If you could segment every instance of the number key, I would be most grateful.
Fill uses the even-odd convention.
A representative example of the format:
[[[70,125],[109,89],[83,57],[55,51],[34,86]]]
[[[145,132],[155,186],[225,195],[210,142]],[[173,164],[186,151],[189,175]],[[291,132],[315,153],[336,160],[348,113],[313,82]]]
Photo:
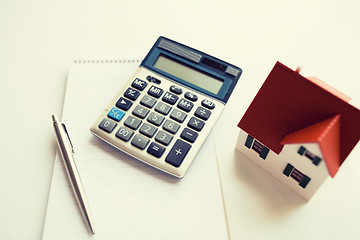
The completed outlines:
[[[130,138],[131,138],[134,133],[133,131],[129,129],[124,127],[120,127],[118,131],[116,132],[115,136],[119,138],[124,141],[128,142]]]
[[[180,125],[170,120],[166,120],[163,126],[163,129],[173,134],[175,134],[178,130],[180,126]]]
[[[127,116],[129,117],[125,120],[124,125],[134,130],[136,130],[140,125],[142,121],[139,119],[132,116]]]
[[[104,118],[98,126],[101,129],[109,133],[111,133],[114,129],[116,127],[117,123],[109,119],[105,118]]]
[[[136,106],[132,112],[134,115],[140,118],[144,119],[147,115],[149,113],[149,109],[146,108],[138,105],[139,106]]]
[[[141,99],[140,103],[145,106],[151,108],[155,105],[156,101],[155,99],[147,95],[146,95]]]
[[[168,105],[162,102],[160,102],[156,105],[155,110],[156,111],[166,116],[170,111],[171,110],[171,106]]]
[[[158,129],[154,126],[150,124],[146,123],[144,123],[139,130],[139,132],[143,134],[148,137],[152,137],[155,133],[157,130]]]
[[[160,126],[164,119],[164,117],[159,114],[158,114],[154,112],[152,112],[147,119],[150,123],[152,123],[157,126]]]
[[[165,146],[169,145],[169,144],[171,141],[173,137],[173,136],[163,131],[159,131],[155,137],[155,140],[160,143],[165,145]]]
[[[174,109],[170,115],[170,119],[171,118],[181,123],[184,121],[187,116],[187,114],[177,109]]]

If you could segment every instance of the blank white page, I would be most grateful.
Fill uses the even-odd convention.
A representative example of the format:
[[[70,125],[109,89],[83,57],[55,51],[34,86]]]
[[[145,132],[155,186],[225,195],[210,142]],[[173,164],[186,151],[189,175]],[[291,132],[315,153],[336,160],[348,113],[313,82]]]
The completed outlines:
[[[82,218],[59,153],[56,157],[46,217],[44,226],[43,239],[142,239],[207,239],[228,239],[225,215],[212,135],[210,135],[187,173],[183,179],[178,179],[151,167],[127,155],[98,139],[91,134],[89,129],[93,122],[139,65],[138,61],[126,61],[98,62],[82,62],[72,64],[69,71],[62,118],[68,129],[75,151],[74,157],[85,189],[95,224],[95,236],[90,234]]]

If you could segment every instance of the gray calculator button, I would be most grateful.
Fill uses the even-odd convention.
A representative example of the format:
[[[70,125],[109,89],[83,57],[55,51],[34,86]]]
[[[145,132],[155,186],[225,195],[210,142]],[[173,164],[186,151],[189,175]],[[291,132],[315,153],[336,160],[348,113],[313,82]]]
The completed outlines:
[[[164,144],[165,146],[169,145],[169,144],[171,141],[173,137],[173,136],[163,131],[159,131],[155,137],[155,140],[160,143]]]
[[[181,99],[177,105],[177,107],[187,112],[189,112],[192,108],[194,104],[191,102],[184,99]]]
[[[146,117],[149,112],[149,109],[146,108],[141,106],[137,105],[132,112],[134,115],[143,119]]]
[[[173,134],[175,134],[178,130],[180,126],[180,125],[175,122],[170,120],[166,120],[163,126],[163,129]]]
[[[199,106],[196,110],[194,114],[196,116],[204,120],[206,120],[210,117],[211,113],[212,112],[204,108]]]
[[[117,123],[109,119],[105,118],[104,118],[98,126],[101,129],[109,133],[111,133],[114,129],[116,127]]]
[[[115,136],[124,141],[128,142],[130,138],[131,138],[134,133],[133,131],[129,129],[124,127],[120,127],[118,131],[116,132]]]
[[[145,106],[151,108],[155,105],[156,101],[157,100],[147,95],[146,95],[141,99],[140,103]]]
[[[148,137],[152,137],[155,133],[157,130],[158,129],[154,126],[150,124],[146,123],[144,123],[139,130],[139,132],[143,134]]]
[[[175,109],[171,112],[170,117],[173,119],[181,123],[184,121],[187,115],[187,114],[177,109]]]
[[[132,145],[140,149],[145,149],[145,148],[149,142],[149,139],[144,136],[140,134],[136,134],[132,140],[131,143]]]
[[[162,102],[160,102],[156,105],[155,110],[158,112],[162,114],[166,115],[170,112],[171,108],[171,106],[169,106],[169,105]]]
[[[205,124],[203,121],[194,117],[191,117],[191,118],[188,123],[188,127],[189,127],[197,131],[201,131],[201,130]]]
[[[152,123],[157,126],[160,126],[162,123],[164,119],[165,118],[161,115],[157,113],[153,112],[152,112],[147,119],[150,123]]]
[[[129,117],[125,120],[124,125],[134,130],[136,130],[140,125],[142,121],[139,119],[132,116],[127,116]]]

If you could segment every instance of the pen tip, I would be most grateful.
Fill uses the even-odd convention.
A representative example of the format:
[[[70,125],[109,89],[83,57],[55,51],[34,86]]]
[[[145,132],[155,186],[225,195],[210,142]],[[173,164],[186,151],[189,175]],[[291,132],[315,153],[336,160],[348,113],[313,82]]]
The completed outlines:
[[[57,122],[58,120],[56,116],[57,115],[52,115],[52,118],[53,122]]]

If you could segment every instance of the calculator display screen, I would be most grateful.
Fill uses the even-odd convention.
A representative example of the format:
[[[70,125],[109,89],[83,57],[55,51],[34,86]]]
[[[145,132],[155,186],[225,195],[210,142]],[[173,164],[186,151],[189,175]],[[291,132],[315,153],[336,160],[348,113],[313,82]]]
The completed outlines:
[[[161,55],[160,55],[156,61],[155,60],[154,67],[155,67],[172,75],[180,78],[186,81],[199,87],[215,94],[218,93],[223,83],[222,81],[216,78],[211,77],[205,74],[178,62],[170,59]]]

